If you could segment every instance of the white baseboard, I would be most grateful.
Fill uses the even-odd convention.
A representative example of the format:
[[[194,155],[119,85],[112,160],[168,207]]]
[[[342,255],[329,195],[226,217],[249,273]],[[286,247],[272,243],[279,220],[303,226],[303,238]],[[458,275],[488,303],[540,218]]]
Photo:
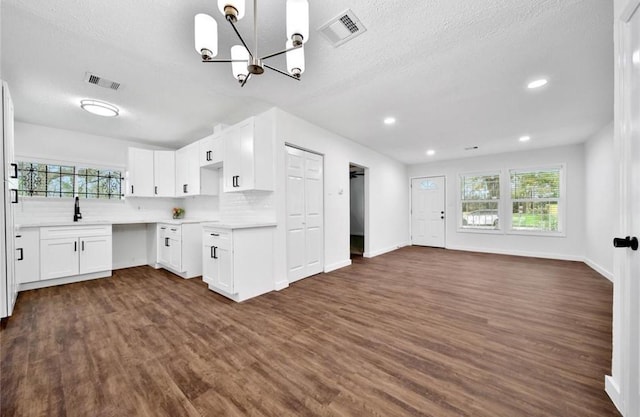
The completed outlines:
[[[363,253],[363,257],[367,258],[371,258],[387,253],[391,252],[398,249],[409,245],[411,243],[407,242],[402,242],[402,243],[382,249],[381,249]]]
[[[447,245],[445,249],[453,250],[475,252],[496,254],[529,257],[548,259],[564,260],[573,261],[584,262],[584,257],[576,255],[569,255],[554,253],[531,252],[527,251],[509,250],[485,248],[469,247],[463,246]]]
[[[19,284],[18,291],[22,291],[43,288],[61,285],[74,283],[101,278],[104,278],[112,276],[112,271],[106,271],[80,275],[46,280],[32,282]]]
[[[602,275],[610,281],[613,282],[614,278],[613,273],[610,272],[598,264],[594,262],[587,258],[584,258],[584,263]]]
[[[607,375],[605,378],[605,391],[608,395],[613,403],[621,414],[624,415],[624,406],[621,395],[619,386],[615,381],[612,376]]]
[[[286,280],[281,280],[276,282],[275,285],[275,290],[278,291],[282,290],[288,287],[289,285],[289,284],[288,280],[284,279]]]
[[[343,261],[327,265],[325,265],[324,270],[325,273],[328,273],[344,267],[352,265],[351,264],[351,260],[349,259]]]
[[[112,267],[113,270],[123,269],[128,268],[141,266],[148,265],[147,259],[145,258],[146,259],[142,259],[126,262],[118,262],[113,264]]]

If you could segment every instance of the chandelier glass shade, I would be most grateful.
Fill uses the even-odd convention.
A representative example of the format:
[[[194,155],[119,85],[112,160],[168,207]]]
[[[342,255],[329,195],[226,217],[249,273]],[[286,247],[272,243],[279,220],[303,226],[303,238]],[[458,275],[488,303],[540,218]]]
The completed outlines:
[[[307,0],[287,0],[286,7],[286,36],[285,49],[270,54],[259,56],[258,51],[257,0],[253,0],[253,27],[254,31],[253,44],[253,50],[249,47],[238,30],[236,23],[245,16],[245,0],[218,0],[218,9],[232,28],[241,43],[231,47],[230,59],[214,59],[218,53],[218,24],[214,18],[206,14],[201,13],[196,15],[194,19],[195,48],[204,63],[231,63],[233,75],[243,88],[252,75],[261,75],[266,68],[299,81],[305,68],[303,44],[309,40],[309,8]],[[281,70],[267,64],[263,61],[286,53],[287,71]]]

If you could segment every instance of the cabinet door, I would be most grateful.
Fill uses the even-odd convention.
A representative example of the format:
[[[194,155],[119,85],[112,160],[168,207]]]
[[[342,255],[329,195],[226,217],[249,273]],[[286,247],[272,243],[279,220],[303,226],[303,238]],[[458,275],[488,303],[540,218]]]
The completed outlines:
[[[126,193],[128,196],[149,197],[154,195],[154,151],[150,150],[135,148],[128,148],[127,185]]]
[[[189,161],[188,154],[188,150],[185,146],[184,148],[178,149],[175,153],[175,170],[176,174],[175,187],[175,196],[178,197],[187,196],[189,186],[188,181],[188,165]]]
[[[188,186],[186,195],[200,195],[200,174],[199,151],[199,145],[197,142],[191,144],[186,147],[187,151],[187,182]]]
[[[44,280],[75,275],[79,274],[79,257],[78,238],[74,237],[72,238],[64,238],[41,240],[40,245],[40,262],[41,280]]]
[[[202,277],[204,282],[211,285],[215,285],[218,279],[218,266],[217,259],[214,259],[214,246],[209,245],[205,244],[202,251],[203,269]]]
[[[96,237],[90,237],[80,238],[79,242],[80,248],[80,259],[79,268],[80,274],[108,271],[112,270],[112,236],[98,236]]]
[[[16,256],[15,269],[16,279],[18,283],[23,283],[32,282],[40,280],[40,250],[39,229],[25,229],[16,235]]]
[[[218,276],[216,281],[217,287],[228,293],[234,294],[234,287],[233,258],[232,250],[222,247],[218,247],[216,251],[218,267]]]
[[[154,195],[160,197],[175,197],[175,178],[176,174],[175,165],[175,151],[154,151]]]
[[[158,227],[157,257],[157,262],[163,265],[168,266],[170,265],[170,251],[169,253],[170,244],[169,239],[167,235],[167,226],[162,225]]]
[[[224,135],[224,164],[223,171],[225,192],[242,191],[253,189],[254,185],[254,119],[251,118],[229,129]]]
[[[223,160],[222,149],[222,140],[218,135],[213,135],[202,139],[199,142],[199,159],[201,167],[209,167],[209,166],[221,164]]]
[[[169,267],[179,272],[182,272],[182,244],[181,240],[173,238],[169,238]]]

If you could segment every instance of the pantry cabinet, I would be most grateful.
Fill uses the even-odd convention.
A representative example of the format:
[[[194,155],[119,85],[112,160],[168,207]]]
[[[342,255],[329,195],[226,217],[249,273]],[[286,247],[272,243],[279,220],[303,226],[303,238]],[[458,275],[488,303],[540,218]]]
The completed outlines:
[[[200,164],[200,145],[197,141],[176,151],[175,155],[176,159],[176,167],[175,171],[176,185],[175,192],[176,197],[183,197],[199,195],[218,195],[219,189],[219,177],[218,170],[210,169],[201,169]]]
[[[187,223],[179,225],[164,223],[157,224],[157,264],[184,278],[191,278],[202,274],[202,263],[200,254],[201,238],[201,228],[200,224],[194,223]]]
[[[210,289],[238,302],[266,293],[275,289],[273,266],[273,244],[275,225],[259,225],[227,226],[210,224],[202,228],[202,277]]]
[[[112,267],[112,235],[111,226],[96,225],[98,226],[48,227],[40,228],[40,280],[44,280],[110,271]]]
[[[256,190],[274,191],[275,167],[273,128],[271,119],[265,116],[252,117],[225,130],[222,135],[224,148],[223,179],[224,192],[230,192]]]

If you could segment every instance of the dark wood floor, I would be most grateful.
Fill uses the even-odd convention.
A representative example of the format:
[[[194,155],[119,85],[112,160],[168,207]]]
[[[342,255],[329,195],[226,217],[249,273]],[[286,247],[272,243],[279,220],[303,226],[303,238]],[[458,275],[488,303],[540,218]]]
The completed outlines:
[[[581,263],[480,254],[411,247],[349,266],[336,272],[303,280],[284,290],[237,305],[209,291],[198,278],[187,281],[165,272],[142,267],[117,271],[113,278],[21,293],[14,315],[0,332],[0,404],[2,416],[172,416],[354,416],[593,417],[619,416],[603,391],[603,379],[610,369],[612,284]]]

